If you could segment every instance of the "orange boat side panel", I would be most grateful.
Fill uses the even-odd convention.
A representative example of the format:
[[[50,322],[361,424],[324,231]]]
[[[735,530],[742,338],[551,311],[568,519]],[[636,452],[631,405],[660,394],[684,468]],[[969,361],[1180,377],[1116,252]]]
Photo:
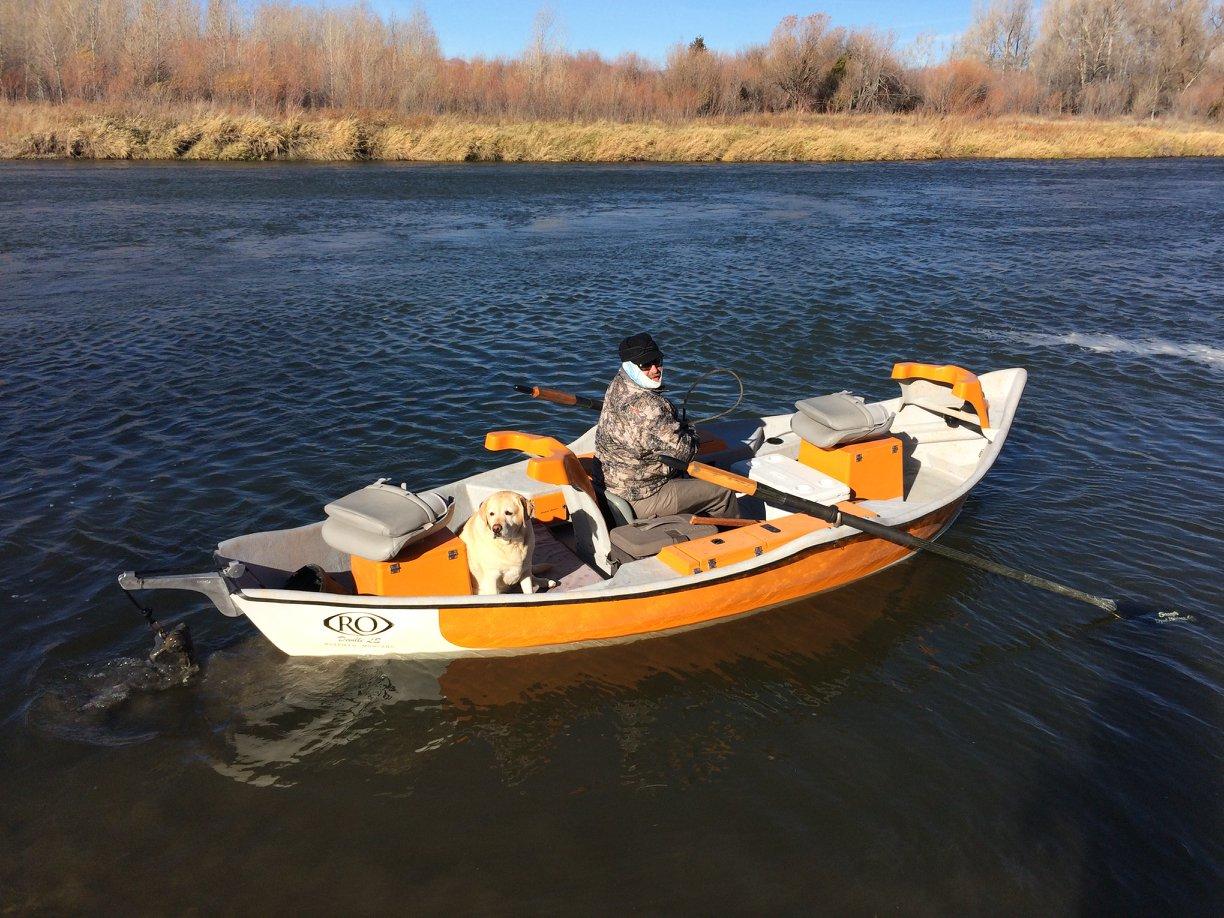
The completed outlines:
[[[861,534],[783,561],[774,569],[767,568],[695,586],[622,599],[500,607],[444,608],[438,611],[441,636],[458,647],[500,649],[546,646],[621,637],[695,625],[807,596],[861,579],[909,555],[908,549]],[[906,532],[924,537],[933,536],[951,519],[959,505],[959,501],[905,527]]]
[[[877,439],[825,449],[802,440],[798,457],[801,463],[824,473],[848,485],[852,490],[856,499],[873,499],[884,500],[904,497],[902,441],[895,437],[885,437]]]
[[[936,365],[908,362],[899,362],[893,366],[892,378],[897,380],[922,379],[950,385],[953,394],[967,402],[975,411],[983,426],[989,426],[988,406],[979,378],[970,371],[955,365]]]
[[[659,552],[658,558],[676,572],[687,575],[729,566],[786,544],[796,538],[821,528],[828,528],[828,524],[816,518],[804,515],[794,515],[739,528],[715,535],[667,546]]]
[[[351,556],[351,567],[358,593],[365,595],[389,596],[428,595],[471,595],[473,591],[467,562],[466,547],[458,535],[443,527],[437,532],[407,547],[398,557],[388,561],[375,561],[355,556]]]

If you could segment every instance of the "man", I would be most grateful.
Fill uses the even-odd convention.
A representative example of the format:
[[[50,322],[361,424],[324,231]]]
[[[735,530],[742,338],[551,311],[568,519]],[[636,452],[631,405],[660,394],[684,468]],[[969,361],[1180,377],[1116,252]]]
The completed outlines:
[[[663,355],[653,338],[645,332],[624,339],[618,346],[622,365],[606,391],[596,437],[596,456],[602,468],[605,489],[629,502],[639,520],[684,513],[727,518],[740,516],[735,493],[716,485],[679,476],[656,458],[659,454],[671,455],[687,463],[697,454],[699,439],[695,429],[681,422],[672,403],[662,394]]]

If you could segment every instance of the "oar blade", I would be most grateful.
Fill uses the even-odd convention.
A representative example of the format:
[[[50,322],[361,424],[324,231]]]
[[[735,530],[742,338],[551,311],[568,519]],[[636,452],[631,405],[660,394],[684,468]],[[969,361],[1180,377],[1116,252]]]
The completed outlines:
[[[1167,608],[1162,608],[1153,603],[1132,599],[1115,600],[1115,614],[1120,618],[1126,620],[1151,620],[1164,624],[1195,621],[1195,617],[1190,614]]]

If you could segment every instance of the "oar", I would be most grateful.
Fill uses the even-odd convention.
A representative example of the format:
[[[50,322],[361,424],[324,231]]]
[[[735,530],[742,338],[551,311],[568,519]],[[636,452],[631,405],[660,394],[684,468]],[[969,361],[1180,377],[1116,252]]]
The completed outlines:
[[[659,459],[675,471],[686,472],[692,477],[750,496],[756,496],[771,505],[791,512],[807,514],[835,525],[847,525],[869,535],[915,550],[923,550],[1063,596],[1091,604],[1118,618],[1129,618],[1150,611],[1148,607],[1134,601],[1118,600],[1095,595],[928,540],[865,518],[843,513],[837,508],[794,496],[742,476],[698,462],[685,463],[671,456],[659,455]],[[1156,613],[1157,620],[1166,621],[1188,618],[1174,611]]]
[[[581,407],[598,412],[602,410],[603,402],[599,399],[593,399],[539,386],[515,385],[515,390],[533,397],[560,405]]]

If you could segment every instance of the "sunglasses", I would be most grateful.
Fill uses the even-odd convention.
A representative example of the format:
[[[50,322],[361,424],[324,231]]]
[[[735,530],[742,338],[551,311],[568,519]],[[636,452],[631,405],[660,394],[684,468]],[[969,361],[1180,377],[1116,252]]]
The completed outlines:
[[[643,370],[647,370],[655,366],[662,368],[663,362],[661,358],[642,362],[637,362],[637,366]]]

